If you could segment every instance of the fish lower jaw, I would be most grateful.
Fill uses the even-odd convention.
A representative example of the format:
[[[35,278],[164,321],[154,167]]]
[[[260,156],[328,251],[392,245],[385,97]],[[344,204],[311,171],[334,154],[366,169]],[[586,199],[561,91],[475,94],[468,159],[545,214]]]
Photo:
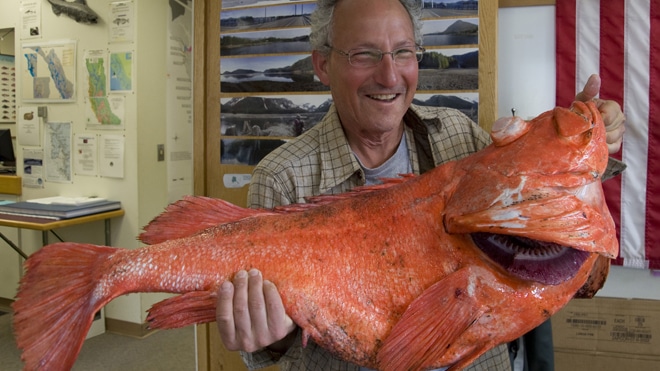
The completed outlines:
[[[548,285],[557,285],[574,277],[591,253],[552,243],[537,241],[521,237],[484,233],[475,233],[470,235],[476,246],[482,251],[494,262],[499,265],[510,274],[523,280],[536,282]]]

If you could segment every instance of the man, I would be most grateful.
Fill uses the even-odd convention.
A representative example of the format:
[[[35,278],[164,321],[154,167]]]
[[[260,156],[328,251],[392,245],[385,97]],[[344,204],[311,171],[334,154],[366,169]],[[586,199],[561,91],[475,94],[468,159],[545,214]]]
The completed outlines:
[[[307,196],[340,193],[361,185],[377,182],[379,178],[405,173],[422,173],[442,163],[464,157],[486,146],[490,141],[489,136],[467,117],[456,110],[411,105],[418,81],[418,68],[416,56],[421,49],[418,1],[396,0],[320,0],[312,17],[312,59],[315,71],[320,81],[330,87],[334,103],[321,123],[268,155],[255,169],[248,197],[250,206],[267,208],[305,201]],[[218,291],[217,322],[222,341],[229,350],[242,350],[246,362],[252,370],[278,361],[282,370],[360,370],[358,366],[336,359],[312,342],[304,350],[301,346],[300,332],[285,312],[277,288],[256,270],[238,272],[232,283],[226,281]],[[600,109],[608,124],[608,142],[613,150],[620,148],[623,131],[623,115],[615,102],[601,102]],[[506,344],[486,353],[470,366],[469,370],[511,370]],[[595,76],[587,85],[580,98],[590,100],[598,93],[600,82]]]

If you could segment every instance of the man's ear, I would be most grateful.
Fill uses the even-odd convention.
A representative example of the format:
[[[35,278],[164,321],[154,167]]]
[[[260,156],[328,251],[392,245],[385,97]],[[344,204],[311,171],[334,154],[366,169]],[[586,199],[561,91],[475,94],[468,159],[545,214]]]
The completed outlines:
[[[329,55],[327,56],[316,50],[312,50],[312,63],[316,74],[319,79],[324,85],[329,86],[330,80],[327,72],[328,62]]]

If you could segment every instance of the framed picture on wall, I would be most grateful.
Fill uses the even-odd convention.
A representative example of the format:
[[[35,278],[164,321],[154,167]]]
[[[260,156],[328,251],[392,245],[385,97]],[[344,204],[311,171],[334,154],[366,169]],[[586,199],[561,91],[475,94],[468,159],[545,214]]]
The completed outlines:
[[[295,114],[308,116],[318,122],[333,101],[326,104],[294,104],[291,99],[282,98],[282,94],[288,94],[290,98],[329,96],[329,88],[316,79],[311,60],[311,47],[309,43],[310,17],[317,5],[313,1],[290,3],[256,0],[252,1],[222,2],[219,30],[220,101],[221,149],[220,164],[254,165],[254,156],[248,156],[244,153],[264,152],[264,148],[277,148],[266,141],[298,136],[299,131],[294,130]],[[421,34],[426,51],[419,63],[418,104],[456,105],[479,123],[480,90],[487,84],[480,80],[480,59],[490,52],[481,48],[480,31],[480,18],[484,17],[479,8],[484,2],[474,1],[464,2],[439,3],[423,2]],[[247,151],[237,151],[243,142]],[[313,117],[309,109],[315,109]]]
[[[43,43],[26,43],[22,45],[20,58],[22,61],[21,66],[22,70],[21,89],[22,101],[27,102],[49,102],[53,103],[72,102],[76,101],[76,40],[68,40]]]
[[[14,123],[16,120],[16,105],[15,86],[16,82],[15,78],[16,74],[15,67],[15,57],[12,55],[6,55],[0,54],[0,123]]]

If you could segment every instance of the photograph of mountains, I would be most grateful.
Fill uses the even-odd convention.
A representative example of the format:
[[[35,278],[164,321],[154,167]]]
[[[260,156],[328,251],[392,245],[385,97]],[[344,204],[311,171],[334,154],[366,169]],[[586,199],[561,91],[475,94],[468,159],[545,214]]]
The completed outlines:
[[[221,61],[221,92],[225,93],[248,92],[306,92],[329,91],[328,87],[322,84],[315,76],[310,56],[288,55],[284,56],[271,56],[248,58],[228,58]],[[419,79],[418,90],[474,90],[478,88],[478,48],[463,48],[461,49],[440,49],[428,50],[419,64]],[[448,55],[443,53],[461,53]]]
[[[255,165],[268,153],[286,141],[310,129],[320,122],[332,103],[329,88],[321,83],[315,75],[311,61],[311,47],[309,43],[310,17],[316,6],[315,1],[285,0],[223,0],[220,15],[220,105],[221,164]],[[478,123],[479,91],[479,28],[478,1],[444,0],[423,0],[422,41],[426,50],[419,64],[418,92],[413,103],[420,105],[443,106],[459,109]]]
[[[322,118],[328,110],[332,102],[331,95],[294,95],[290,96],[256,96],[229,98],[221,100],[221,136],[295,137],[315,126]],[[478,93],[462,94],[463,95],[423,94],[418,94],[412,103],[423,106],[443,106],[457,109],[476,121],[478,114]]]

